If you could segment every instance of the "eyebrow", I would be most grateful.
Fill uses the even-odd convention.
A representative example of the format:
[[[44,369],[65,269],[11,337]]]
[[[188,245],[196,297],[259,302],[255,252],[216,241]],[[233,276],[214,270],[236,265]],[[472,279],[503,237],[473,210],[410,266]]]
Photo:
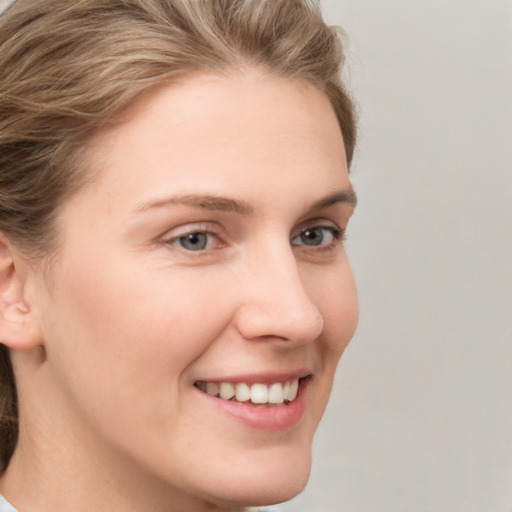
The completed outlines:
[[[356,208],[357,202],[357,197],[355,192],[351,187],[345,190],[335,192],[326,197],[321,199],[317,201],[309,208],[307,213],[311,213],[315,211],[330,207],[335,204],[342,203],[346,204],[350,207],[352,211]]]
[[[210,211],[218,211],[239,214],[237,215],[247,216],[254,213],[254,208],[246,201],[212,195],[190,194],[185,195],[173,196],[142,205],[135,209],[135,213],[142,212],[171,205],[182,205],[189,206]],[[329,207],[335,204],[342,203],[348,204],[353,211],[357,203],[356,195],[352,188],[335,192],[313,203],[308,209],[306,214]]]
[[[143,205],[135,209],[136,213],[157,208],[164,207],[170,205],[183,205],[213,211],[219,211],[239,214],[245,216],[252,214],[254,210],[253,207],[243,200],[239,200],[211,195],[189,194],[169,197]]]

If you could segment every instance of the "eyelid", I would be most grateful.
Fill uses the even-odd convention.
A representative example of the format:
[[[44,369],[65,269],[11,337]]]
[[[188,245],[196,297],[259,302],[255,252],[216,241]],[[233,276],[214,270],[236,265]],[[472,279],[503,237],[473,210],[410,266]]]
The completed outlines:
[[[323,218],[319,218],[303,222],[292,232],[291,239],[295,238],[305,231],[309,229],[322,228],[329,229],[335,232],[339,233],[340,236],[343,236],[346,230],[341,227],[334,221]]]
[[[198,221],[194,222],[187,222],[176,226],[166,230],[164,234],[159,237],[161,238],[174,238],[197,232],[209,232],[216,233],[221,230],[217,223],[208,221]]]
[[[339,248],[343,247],[345,238],[345,229],[341,228],[336,222],[325,219],[314,219],[314,220],[304,223],[294,233],[290,240],[293,249],[305,255],[325,257],[329,255],[334,256]],[[326,236],[325,232],[319,244],[309,244],[300,238],[302,234],[309,230],[317,230],[320,229],[330,232]]]
[[[163,235],[159,237],[159,241],[167,245],[174,245],[174,243],[181,238],[186,237],[193,234],[200,233],[212,235],[220,241],[222,239],[221,234],[221,229],[215,223],[205,222],[196,222],[198,223],[189,224],[169,230]]]
[[[344,233],[338,229],[330,226],[316,225],[318,226],[313,226],[300,231],[296,236],[291,239],[292,243],[304,233],[308,231],[319,230],[324,230],[330,233],[333,239],[333,241],[329,244],[322,244],[317,246],[313,245],[309,246],[311,248],[320,247],[324,248],[330,246],[328,245],[333,245],[337,242],[343,240],[344,236]],[[303,245],[307,246],[307,244],[295,244],[298,245]]]
[[[170,249],[175,249],[179,251],[195,257],[205,256],[213,251],[230,246],[222,227],[218,223],[209,221],[198,221],[181,225],[168,230],[161,236],[157,238],[157,243],[165,246]],[[290,237],[290,243],[299,250],[314,251],[325,251],[334,250],[334,248],[342,243],[345,238],[345,229],[340,227],[337,222],[324,218],[315,218],[301,223],[292,233]],[[298,243],[294,243],[295,239],[301,236],[306,230],[323,229],[331,232],[332,240],[324,244],[322,243],[317,246]],[[195,251],[190,251],[180,246],[179,240],[195,233],[208,235],[216,240],[203,249]]]

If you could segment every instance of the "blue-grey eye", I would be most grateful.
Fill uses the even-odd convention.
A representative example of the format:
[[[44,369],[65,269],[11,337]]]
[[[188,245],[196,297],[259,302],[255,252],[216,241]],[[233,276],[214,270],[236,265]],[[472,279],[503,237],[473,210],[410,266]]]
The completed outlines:
[[[207,247],[208,243],[208,233],[197,232],[195,233],[191,233],[187,235],[178,238],[177,241],[180,246],[185,249],[191,251],[199,251],[203,250]]]
[[[292,244],[296,245],[315,246],[328,245],[332,243],[337,237],[337,232],[334,228],[330,228],[324,227],[318,226],[320,227],[309,228],[303,231],[297,236],[292,240]]]

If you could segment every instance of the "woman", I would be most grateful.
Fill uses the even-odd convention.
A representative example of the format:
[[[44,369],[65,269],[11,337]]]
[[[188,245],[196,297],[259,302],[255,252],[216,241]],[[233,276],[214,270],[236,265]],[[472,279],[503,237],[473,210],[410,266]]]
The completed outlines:
[[[308,478],[312,437],[325,408],[338,359],[354,333],[358,316],[355,289],[342,240],[356,200],[347,175],[355,140],[352,106],[338,78],[342,54],[338,32],[323,23],[318,6],[305,0],[18,0],[4,14],[0,23],[0,262],[1,415],[2,493],[15,509],[26,511],[170,511],[235,510],[285,501],[300,492]]]

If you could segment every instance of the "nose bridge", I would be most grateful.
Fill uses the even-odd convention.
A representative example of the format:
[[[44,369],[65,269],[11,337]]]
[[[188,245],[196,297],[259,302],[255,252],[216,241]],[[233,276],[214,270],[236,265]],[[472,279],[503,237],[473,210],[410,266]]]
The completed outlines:
[[[254,254],[246,268],[247,274],[246,284],[243,302],[240,307],[238,318],[238,328],[244,337],[249,339],[264,338],[276,338],[298,343],[303,343],[315,340],[320,334],[323,328],[323,319],[319,310],[308,294],[298,265],[290,245],[281,244],[281,248],[274,246],[272,250],[259,251]]]

